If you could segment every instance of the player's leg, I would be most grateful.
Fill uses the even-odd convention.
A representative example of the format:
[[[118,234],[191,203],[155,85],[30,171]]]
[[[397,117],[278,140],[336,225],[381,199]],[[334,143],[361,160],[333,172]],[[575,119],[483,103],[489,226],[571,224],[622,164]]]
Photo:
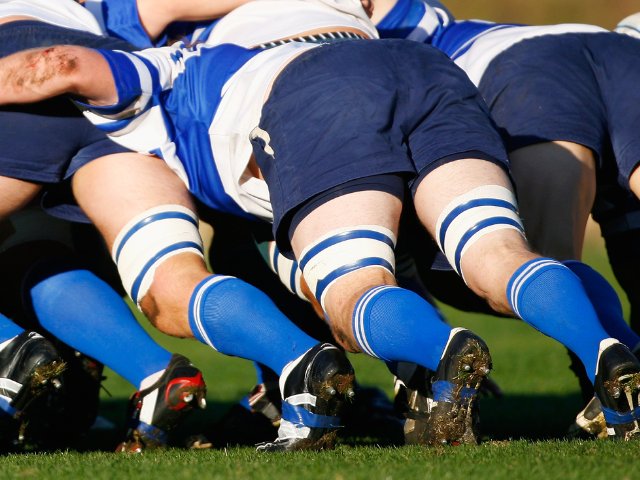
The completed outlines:
[[[472,159],[444,165],[429,173],[419,185],[416,194],[416,207],[421,219],[436,238],[441,238],[441,244],[450,261],[462,275],[471,289],[487,300],[494,309],[507,313],[511,311],[531,325],[565,345],[580,357],[599,396],[611,411],[628,412],[633,406],[619,400],[623,389],[630,392],[635,389],[640,368],[632,354],[604,330],[581,282],[570,270],[559,262],[532,254],[520,232],[509,227],[487,232],[481,237],[478,232],[486,231],[488,225],[507,224],[498,211],[481,212],[477,205],[487,205],[486,201],[504,200],[498,192],[510,192],[506,175],[500,168],[487,162],[483,165]],[[635,422],[621,419],[615,413],[611,415],[612,435],[626,438],[636,430]],[[607,390],[603,383],[621,381],[617,389]],[[515,207],[515,198],[506,201]],[[469,240],[477,240],[471,246]]]
[[[35,197],[42,187],[42,186],[35,183],[4,176],[0,176],[0,220],[6,218],[26,205]],[[3,235],[0,231],[0,241]]]
[[[223,344],[223,339],[235,329],[245,326],[249,329],[237,334],[252,338],[250,316],[238,325],[226,324],[215,325],[216,308],[224,308],[211,293],[220,285],[220,300],[238,295],[238,316],[243,308],[255,311],[259,319],[276,312],[270,301],[258,306],[260,296],[257,290],[230,277],[212,276],[206,269],[200,247],[193,202],[182,181],[159,158],[123,155],[100,158],[81,168],[74,177],[74,193],[79,203],[103,234],[118,266],[126,290],[155,326],[162,331],[173,336],[204,339],[203,334],[192,328],[203,328],[207,337],[216,338],[216,349],[229,354],[258,361],[278,372],[291,360],[310,348],[310,338],[302,335],[288,360],[268,360],[273,356],[256,346],[232,337]],[[160,262],[154,272],[148,265],[156,255],[167,255],[167,250],[178,253]],[[264,349],[278,351],[277,345],[265,339]],[[151,225],[157,232],[146,233],[141,227]],[[211,320],[200,319],[200,308],[206,308],[205,316]],[[155,250],[152,254],[145,251],[150,243]],[[267,358],[252,358],[251,351]],[[249,303],[249,297],[256,292],[256,300]],[[208,327],[219,330],[214,333],[205,332]],[[284,323],[290,324],[282,315],[276,315]],[[291,350],[291,345],[287,343],[285,350]],[[161,222],[177,222],[178,228],[173,224]],[[264,315],[258,314],[264,306]]]
[[[24,283],[35,314],[43,327],[65,343],[108,366],[133,384],[137,389],[142,390],[156,381],[170,362],[172,354],[160,346],[143,330],[122,298],[105,282],[73,261],[62,259],[53,259],[38,263],[30,272]]]
[[[97,234],[91,226],[74,224],[47,215],[40,207],[30,206],[6,220],[12,227],[12,233],[1,243],[0,270],[13,272],[0,295],[1,307],[23,327],[39,332],[53,342],[66,365],[61,387],[48,398],[44,410],[57,412],[54,419],[47,419],[45,412],[37,412],[29,423],[26,433],[40,441],[51,440],[54,445],[62,445],[56,442],[74,441],[88,430],[97,416],[102,365],[106,364],[142,390],[162,390],[158,402],[144,410],[141,420],[162,430],[163,434],[155,436],[160,439],[181,423],[204,395],[204,384],[197,369],[177,371],[172,365],[172,355],[152,340],[140,326],[119,294],[105,282],[84,268],[78,260],[79,250],[87,249],[94,267],[98,267],[101,256],[110,261]],[[65,435],[51,433],[62,425],[65,429]],[[192,395],[192,401],[184,402],[182,397]],[[158,446],[141,444],[141,448]],[[178,356],[186,365],[188,360]],[[187,386],[189,393],[182,391]]]
[[[112,251],[128,293],[159,329],[174,336],[196,338],[222,353],[257,361],[266,365],[281,376],[281,393],[285,398],[312,391],[313,404],[294,405],[283,416],[282,426],[289,434],[275,448],[331,448],[338,417],[343,403],[335,393],[350,392],[353,372],[346,358],[336,349],[319,343],[295,327],[261,291],[235,278],[209,274],[204,263],[193,203],[183,183],[164,162],[154,157],[107,156],[93,162],[79,170],[74,179],[74,192],[80,204],[101,231]],[[318,397],[318,385],[324,382],[335,386],[328,398]],[[301,374],[300,369],[308,369],[314,372],[310,377]],[[310,386],[307,382],[320,382]]]
[[[640,339],[629,327],[622,314],[622,308],[616,293],[604,278],[594,270],[580,262],[587,220],[593,206],[596,188],[596,155],[589,148],[575,143],[558,141],[539,143],[523,147],[510,152],[511,167],[518,194],[519,213],[523,221],[529,242],[534,249],[543,255],[561,260],[580,278],[602,324],[611,337],[616,338],[633,350]],[[578,361],[571,364],[580,380],[584,397],[591,399],[593,392]]]
[[[365,351],[379,358],[419,363],[432,369],[436,368],[451,329],[441,322],[433,308],[419,296],[398,288],[383,295],[368,291],[382,285],[397,286],[393,273],[393,246],[396,238],[402,203],[398,198],[386,192],[365,191],[353,193],[336,198],[311,211],[296,227],[292,240],[292,247],[301,264],[305,278],[311,289],[322,305],[337,339],[347,349],[354,352]],[[357,304],[366,297],[367,292],[375,298],[384,298],[383,302],[389,309],[405,307],[408,311],[415,310],[415,314],[405,318],[398,313],[390,313],[387,319],[381,313],[364,315],[370,321],[377,320],[385,325],[377,328],[372,325],[364,326],[364,330],[390,329],[387,333],[382,333],[377,343],[372,338],[366,343],[357,340],[354,316]],[[358,261],[366,266],[366,259],[377,259],[374,268],[361,268],[340,277],[338,269]],[[394,330],[404,342],[396,342],[398,351],[386,351],[384,337]],[[429,334],[410,334],[420,323]],[[367,241],[369,237],[378,237],[388,244],[380,250],[378,239]],[[339,242],[343,244],[340,250],[328,248]],[[410,337],[417,343],[410,347],[405,344]],[[359,258],[355,258],[358,243],[362,248]],[[404,302],[390,298],[396,296],[404,297]],[[327,289],[327,277],[333,282]],[[335,266],[329,263],[331,258],[335,258]],[[350,239],[355,239],[352,246],[348,247]],[[430,317],[435,321],[431,326]],[[355,247],[356,252],[349,251]]]
[[[527,238],[533,249],[543,255],[562,260],[577,260],[581,258],[586,225],[595,196],[595,161],[593,152],[584,146],[569,142],[541,142],[511,151],[509,157],[514,181],[517,186],[519,213],[527,233]]]
[[[430,303],[417,293],[398,287],[393,276],[393,250],[401,206],[400,199],[385,192],[363,191],[338,197],[313,210],[297,225],[292,241],[293,249],[300,260],[305,278],[324,309],[336,338],[350,352],[363,352],[391,363],[409,362],[423,366],[436,373],[433,377],[433,400],[448,412],[440,412],[428,405],[422,405],[413,413],[423,420],[428,416],[434,429],[420,428],[409,421],[409,430],[405,430],[405,440],[410,443],[477,442],[474,408],[478,389],[492,365],[485,343],[466,329],[453,329],[443,322],[438,312]],[[459,398],[451,393],[459,386],[465,389],[465,396]],[[461,381],[454,364],[465,373],[463,385],[456,384]]]
[[[304,62],[294,62],[287,67],[263,108],[260,126],[252,134],[256,159],[269,187],[274,213],[274,232],[279,249],[287,256],[292,250],[312,294],[321,305],[337,340],[348,350],[387,360],[419,363],[433,370],[452,372],[451,377],[444,375],[436,383],[436,401],[449,405],[456,415],[430,415],[448,426],[424,439],[425,443],[453,441],[472,442],[477,441],[473,411],[477,388],[490,369],[490,358],[483,342],[465,329],[452,329],[441,321],[436,310],[417,293],[397,287],[394,276],[394,250],[406,187],[405,173],[409,178],[415,170],[404,140],[411,128],[405,114],[415,99],[422,106],[422,98],[413,99],[404,88],[406,75],[388,66],[402,64],[395,56],[395,49],[411,46],[408,42],[347,42],[309,53]],[[475,360],[465,370],[469,385],[460,385],[468,395],[451,395],[455,373],[451,363],[459,362],[461,357]],[[323,136],[312,141],[300,134],[300,123],[323,126]],[[307,79],[331,71],[331,80],[311,87]],[[429,52],[442,60],[447,58],[428,47],[416,44],[411,47]],[[419,116],[423,118],[430,107],[424,107]],[[298,106],[303,103],[308,106],[302,112]]]

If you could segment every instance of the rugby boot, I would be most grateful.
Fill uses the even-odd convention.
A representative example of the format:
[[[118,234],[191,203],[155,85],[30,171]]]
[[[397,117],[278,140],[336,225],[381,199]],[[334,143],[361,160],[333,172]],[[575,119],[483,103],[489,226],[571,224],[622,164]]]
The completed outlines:
[[[23,420],[28,409],[35,399],[44,393],[50,388],[61,386],[59,378],[65,369],[65,364],[61,359],[53,344],[37,333],[25,331],[13,339],[0,352],[0,401],[3,410],[14,417]]]
[[[65,370],[59,379],[62,383],[60,388],[51,389],[36,399],[29,409],[28,422],[20,432],[26,445],[49,449],[62,449],[80,445],[84,436],[94,424],[98,415],[100,389],[102,380],[103,364],[73,349],[58,341],[54,344],[66,365]]]
[[[279,397],[279,389],[277,381],[259,384],[254,386],[249,393],[248,398],[248,402],[252,413],[262,416],[267,419],[272,426],[278,428],[280,424],[282,414],[281,409],[281,401]]]
[[[408,380],[403,380],[400,378],[396,377],[394,387],[395,392],[394,409],[397,416],[405,419],[404,428],[404,443],[407,445],[415,445],[420,444],[425,432],[433,404],[433,393],[431,389],[431,379],[433,375],[433,371],[418,365],[414,365],[414,369]]]
[[[341,417],[347,404],[355,395],[354,385],[355,377],[353,369],[343,352],[334,346],[326,343],[316,345],[300,358],[286,366],[280,379],[280,385],[282,400],[282,415],[277,439],[273,442],[257,445],[257,451],[286,451],[334,449]]]
[[[618,439],[627,440],[640,436],[640,408],[639,404],[640,390],[640,363],[627,347],[613,339],[608,339],[601,342],[594,388],[603,410],[608,435],[610,439]]]
[[[598,438],[604,438],[608,437],[607,428],[601,404],[598,398],[594,396],[583,410],[579,412],[574,423],[569,428],[567,435],[568,438],[587,438],[595,436]]]
[[[166,444],[170,433],[183,422],[194,409],[206,407],[206,387],[200,371],[185,357],[175,353],[163,374],[156,383],[145,389],[134,393],[130,400],[127,415],[127,430],[124,441],[119,445],[116,451],[121,452],[139,453],[145,450],[163,448]]]
[[[467,329],[461,328],[453,328],[437,369],[431,377],[432,402],[429,406],[428,396],[416,402],[410,411],[423,413],[428,410],[428,416],[422,416],[419,422],[425,424],[417,426],[417,433],[411,432],[405,437],[405,441],[426,445],[458,444],[477,444],[479,436],[479,417],[478,398],[483,381],[491,371],[492,363],[488,348],[482,339]],[[428,392],[428,388],[424,388],[423,392]]]

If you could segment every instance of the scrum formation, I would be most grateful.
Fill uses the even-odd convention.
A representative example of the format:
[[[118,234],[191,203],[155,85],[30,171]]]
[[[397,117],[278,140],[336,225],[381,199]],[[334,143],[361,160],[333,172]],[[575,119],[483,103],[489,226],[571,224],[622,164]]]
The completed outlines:
[[[588,216],[600,222],[612,265],[637,314],[640,214],[640,116],[628,106],[637,104],[640,55],[636,15],[623,21],[616,32],[581,24],[534,26],[458,20],[437,0],[261,0],[250,2],[115,0],[0,0],[0,264],[8,283],[0,301],[0,429],[1,445],[72,441],[94,423],[103,364],[134,384],[119,452],[140,452],[165,446],[171,434],[194,409],[206,407],[206,387],[200,371],[186,357],[166,351],[145,333],[122,298],[125,293],[158,330],[257,363],[259,383],[231,414],[250,416],[255,423],[242,434],[263,452],[333,449],[340,427],[359,417],[390,414],[376,393],[360,387],[345,352],[362,353],[385,362],[396,379],[396,412],[403,420],[405,443],[425,445],[478,443],[478,398],[482,390],[501,391],[488,377],[493,366],[488,345],[467,328],[452,328],[435,305],[434,297],[462,309],[516,317],[565,346],[578,364],[586,403],[571,433],[627,440],[640,435],[640,336],[625,322],[616,292],[600,274],[580,261]],[[214,225],[213,243],[202,242],[200,217]],[[199,449],[213,442],[204,433],[190,445]],[[204,261],[209,251],[213,275]]]

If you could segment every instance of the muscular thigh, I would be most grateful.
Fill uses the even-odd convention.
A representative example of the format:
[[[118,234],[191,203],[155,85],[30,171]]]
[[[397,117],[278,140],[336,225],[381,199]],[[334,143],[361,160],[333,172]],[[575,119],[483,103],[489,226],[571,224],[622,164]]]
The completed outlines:
[[[517,149],[510,154],[512,172],[516,187],[520,213],[530,245],[543,255],[562,260],[581,258],[586,223],[594,201],[596,178],[596,168],[594,155],[587,147],[567,142],[546,142]]]
[[[478,159],[462,159],[438,167],[423,178],[416,190],[415,203],[419,218],[439,244],[453,267],[461,274],[469,286],[476,293],[493,300],[492,307],[504,312],[508,311],[504,303],[506,286],[513,272],[528,259],[534,257],[522,235],[522,227],[515,212],[516,204],[509,178],[503,169],[494,163]]]
[[[185,185],[162,160],[156,157],[130,153],[122,153],[99,158],[79,169],[73,180],[73,191],[79,205],[101,232],[110,248],[121,229],[135,216],[151,208],[162,205],[180,205],[195,211],[195,206]]]

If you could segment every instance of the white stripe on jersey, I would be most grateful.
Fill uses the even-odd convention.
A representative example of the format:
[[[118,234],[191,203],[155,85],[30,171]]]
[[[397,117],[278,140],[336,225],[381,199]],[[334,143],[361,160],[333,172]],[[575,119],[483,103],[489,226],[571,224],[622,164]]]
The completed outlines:
[[[248,134],[259,124],[263,104],[270,86],[283,67],[301,53],[317,46],[316,44],[294,43],[267,50],[255,56],[233,75],[225,85],[222,91],[224,95],[209,129],[212,157],[215,161],[225,192],[235,200],[245,211],[270,222],[273,218],[268,188],[265,182],[256,178],[243,176],[253,152]]]
[[[438,27],[448,25],[450,20],[447,14],[441,9],[437,8],[433,8],[425,4],[425,14],[413,31],[407,35],[406,40],[414,41],[422,43],[429,43],[431,37]]]

